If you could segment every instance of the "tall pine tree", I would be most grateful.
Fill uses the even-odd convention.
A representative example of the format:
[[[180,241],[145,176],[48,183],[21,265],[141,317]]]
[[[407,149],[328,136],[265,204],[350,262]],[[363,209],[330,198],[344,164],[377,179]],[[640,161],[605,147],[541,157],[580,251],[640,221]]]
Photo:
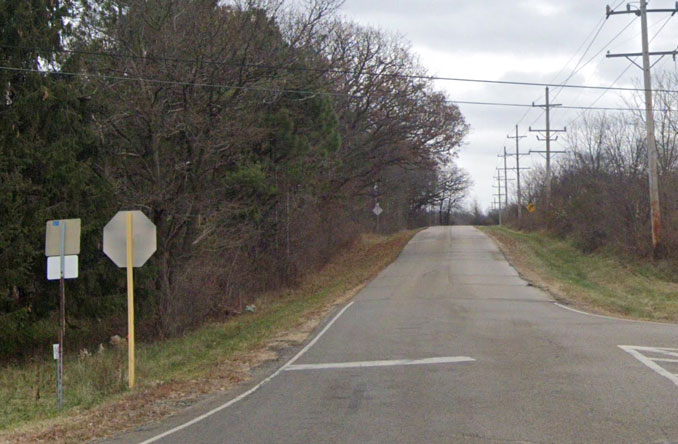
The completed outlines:
[[[0,330],[6,335],[0,342],[0,354],[12,354],[25,343],[49,339],[31,337],[29,323],[48,316],[57,305],[55,287],[45,281],[44,230],[46,219],[79,217],[83,218],[83,242],[90,247],[81,255],[81,268],[94,268],[99,259],[87,251],[95,247],[95,235],[106,207],[107,191],[91,166],[96,155],[96,142],[87,120],[89,103],[80,91],[80,79],[57,74],[69,62],[61,51],[63,43],[68,39],[71,2],[67,0],[0,0],[0,54],[6,68],[0,70],[0,86],[2,93],[0,104],[0,315],[8,313],[0,319]],[[71,308],[76,309],[78,300],[82,300],[88,283],[86,275],[85,280],[78,283],[79,289],[71,294]]]

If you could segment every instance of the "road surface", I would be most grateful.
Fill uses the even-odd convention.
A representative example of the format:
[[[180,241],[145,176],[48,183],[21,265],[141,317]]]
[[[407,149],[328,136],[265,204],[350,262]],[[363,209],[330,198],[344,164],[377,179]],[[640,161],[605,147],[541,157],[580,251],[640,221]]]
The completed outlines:
[[[118,438],[110,442],[208,443],[678,443],[678,326],[611,319],[579,313],[555,304],[549,295],[523,281],[491,240],[473,227],[433,227],[417,234],[397,259],[325,325],[295,360],[278,369],[264,384],[232,401],[233,396],[191,409],[177,417]]]

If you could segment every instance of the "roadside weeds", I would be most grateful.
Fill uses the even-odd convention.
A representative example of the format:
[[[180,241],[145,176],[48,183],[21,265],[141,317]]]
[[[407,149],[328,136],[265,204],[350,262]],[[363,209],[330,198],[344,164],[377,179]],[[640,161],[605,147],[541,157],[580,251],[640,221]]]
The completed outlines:
[[[666,264],[652,264],[647,261],[622,258],[608,252],[600,252],[589,254],[582,253],[569,242],[541,232],[526,233],[502,227],[481,227],[482,231],[494,239],[508,260],[525,279],[548,292],[559,302],[592,313],[636,320],[678,322],[678,272]]]
[[[325,317],[338,305],[342,305],[352,298],[383,269],[396,259],[404,247],[417,231],[411,230],[388,236],[365,235],[356,243],[340,253],[322,269],[306,277],[298,287],[264,295],[256,301],[256,312],[239,316],[222,323],[211,323],[181,337],[150,344],[142,344],[137,348],[138,384],[135,390],[114,394],[90,394],[90,401],[68,406],[62,414],[53,408],[34,408],[34,389],[30,383],[33,373],[50,372],[53,362],[37,363],[26,368],[2,369],[0,380],[0,395],[8,395],[7,406],[0,408],[0,428],[0,443],[73,443],[111,436],[169,416],[211,394],[226,391],[252,378],[251,370],[267,362],[278,359],[280,351],[303,343]],[[118,357],[115,347],[107,347],[97,353],[77,357],[77,363],[82,366],[81,384],[88,385],[101,376],[97,368],[119,384],[119,369],[112,365]],[[22,416],[10,416],[13,406],[22,409]],[[51,400],[52,394],[43,390],[42,397]],[[99,366],[92,365],[96,360],[103,361]]]

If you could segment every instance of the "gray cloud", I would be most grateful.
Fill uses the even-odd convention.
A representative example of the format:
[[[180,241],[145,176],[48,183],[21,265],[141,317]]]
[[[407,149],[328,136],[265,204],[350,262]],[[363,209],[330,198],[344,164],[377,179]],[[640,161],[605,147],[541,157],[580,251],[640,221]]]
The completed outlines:
[[[382,0],[347,0],[340,11],[352,20],[375,26],[389,33],[401,34],[416,48],[426,53],[422,60],[430,71],[441,76],[463,77],[472,72],[474,77],[537,82],[563,82],[583,53],[578,49],[587,36],[602,23],[602,30],[582,61],[589,63],[569,80],[570,84],[610,84],[630,63],[624,59],[609,59],[604,56],[607,49],[617,52],[637,52],[640,48],[639,25],[638,20],[622,31],[634,16],[614,16],[605,21],[605,7],[608,3],[621,4],[616,0],[419,0],[401,0],[397,2]],[[518,108],[459,105],[472,130],[459,156],[459,163],[470,172],[475,183],[474,193],[484,208],[491,201],[492,185],[491,177],[497,164],[497,154],[505,143],[512,144],[505,136],[526,112],[526,108]],[[529,87],[465,84],[438,81],[437,86],[446,91],[452,100],[523,103],[544,102],[543,87]],[[657,50],[674,48],[678,35],[678,17],[666,22],[668,17],[657,14],[650,17],[650,37],[661,30],[651,47]],[[589,106],[603,91],[553,88],[553,95],[558,94],[557,102],[573,106]],[[580,114],[578,110],[553,110],[553,126],[564,126]],[[521,133],[527,133],[527,125],[543,126],[540,109],[531,109],[521,123]],[[599,101],[596,106],[623,106],[621,92],[609,91]],[[641,71],[632,66],[619,81],[618,86],[637,86]],[[668,58],[657,65],[655,69],[676,69],[676,63]],[[675,1],[656,0],[651,3],[654,8],[673,7]],[[532,133],[524,142],[526,148],[541,148]],[[534,155],[527,163],[538,165],[543,161]],[[571,64],[561,72],[564,62],[572,58]]]

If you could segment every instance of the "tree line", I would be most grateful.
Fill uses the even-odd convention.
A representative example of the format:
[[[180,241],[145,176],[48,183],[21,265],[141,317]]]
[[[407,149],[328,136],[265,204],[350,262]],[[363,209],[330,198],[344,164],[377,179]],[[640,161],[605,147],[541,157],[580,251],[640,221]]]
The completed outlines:
[[[147,266],[138,270],[137,329],[146,338],[176,334],[207,319],[238,313],[260,293],[294,283],[364,232],[376,230],[372,209],[377,201],[384,210],[379,227],[386,232],[426,224],[431,211],[450,216],[471,183],[466,173],[454,165],[454,158],[469,128],[458,108],[436,89],[404,40],[340,17],[338,0],[311,1],[301,6],[282,1],[152,0],[39,0],[23,1],[1,0],[0,5],[0,51],[2,55],[0,125],[0,357],[9,358],[34,353],[56,338],[57,288],[45,280],[44,225],[48,219],[83,218],[80,278],[67,284],[67,324],[72,343],[97,341],[125,330],[124,277],[102,253],[102,227],[120,209],[141,209],[158,227],[158,250]]]
[[[647,148],[643,97],[639,95],[624,99],[624,106],[638,111],[612,114],[608,113],[587,113],[565,134],[566,150],[554,164],[550,209],[545,208],[546,203],[544,193],[545,176],[543,168],[530,172],[524,191],[523,202],[535,202],[542,210],[524,218],[522,226],[529,229],[549,229],[557,234],[572,238],[582,250],[589,252],[604,248],[610,248],[637,257],[651,257],[653,253],[651,234],[650,201],[647,168]],[[678,84],[678,75],[675,71],[656,74],[653,82],[657,89],[654,93],[656,131],[661,212],[662,216],[662,256],[669,259],[678,257],[678,115],[678,97],[674,92]]]

